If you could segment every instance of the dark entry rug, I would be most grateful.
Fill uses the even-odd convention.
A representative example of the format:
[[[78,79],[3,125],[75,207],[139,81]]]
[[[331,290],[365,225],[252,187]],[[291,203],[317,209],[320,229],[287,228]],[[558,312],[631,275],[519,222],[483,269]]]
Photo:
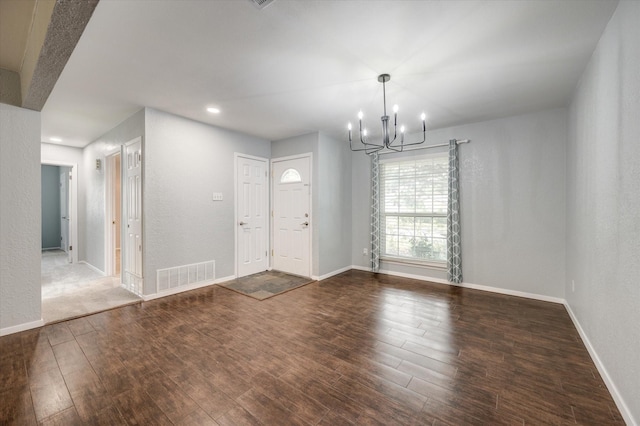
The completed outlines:
[[[315,281],[308,278],[292,275],[277,271],[265,271],[256,274],[236,279],[220,284],[223,287],[251,297],[260,300],[264,300],[311,283]]]

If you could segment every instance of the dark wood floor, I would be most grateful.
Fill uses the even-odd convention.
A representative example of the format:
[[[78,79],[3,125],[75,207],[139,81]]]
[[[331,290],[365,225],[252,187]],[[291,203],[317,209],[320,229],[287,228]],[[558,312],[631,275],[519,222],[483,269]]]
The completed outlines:
[[[473,424],[625,424],[566,312],[561,305],[356,271],[350,271],[325,281],[314,283],[262,302],[217,286],[126,307],[0,338],[0,424],[88,424],[300,425],[381,424],[388,425]]]

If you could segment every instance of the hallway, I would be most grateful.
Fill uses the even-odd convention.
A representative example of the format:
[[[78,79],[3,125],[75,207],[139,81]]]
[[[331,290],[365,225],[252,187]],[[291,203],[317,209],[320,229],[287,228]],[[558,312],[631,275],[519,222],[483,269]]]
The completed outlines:
[[[66,253],[61,250],[42,251],[42,317],[45,323],[51,323],[134,303],[141,301],[139,297],[121,287],[119,277],[105,277],[85,264],[80,263],[72,264],[68,263]]]

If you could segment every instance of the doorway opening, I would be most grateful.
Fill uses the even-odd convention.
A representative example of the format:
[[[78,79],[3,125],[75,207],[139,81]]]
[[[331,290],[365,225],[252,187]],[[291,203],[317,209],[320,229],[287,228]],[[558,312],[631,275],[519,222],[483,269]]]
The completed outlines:
[[[76,164],[43,160],[41,177],[42,191],[42,238],[43,248],[41,260],[41,287],[42,317],[46,324],[85,315],[118,306],[139,302],[140,298],[122,288],[120,277],[106,276],[105,272],[84,261],[79,261],[78,228],[78,205],[77,201],[78,175]],[[57,245],[50,242],[52,232],[57,235]],[[55,220],[49,219],[49,223],[45,224],[46,215],[55,215]],[[56,225],[54,231],[50,230],[51,225]]]

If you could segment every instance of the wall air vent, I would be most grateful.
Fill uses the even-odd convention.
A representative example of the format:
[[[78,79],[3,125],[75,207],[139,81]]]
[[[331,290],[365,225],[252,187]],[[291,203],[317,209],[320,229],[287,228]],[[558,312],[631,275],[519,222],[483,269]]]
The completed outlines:
[[[276,0],[249,0],[259,9],[263,9],[268,6]]]

